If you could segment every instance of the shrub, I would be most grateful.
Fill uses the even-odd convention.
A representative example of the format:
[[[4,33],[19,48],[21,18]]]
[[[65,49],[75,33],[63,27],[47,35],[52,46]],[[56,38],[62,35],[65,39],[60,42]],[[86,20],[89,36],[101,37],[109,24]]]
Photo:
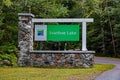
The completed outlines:
[[[0,46],[0,62],[3,63],[2,65],[4,65],[4,62],[3,64],[4,60],[6,60],[10,61],[11,65],[16,66],[17,64],[17,54],[18,52],[16,46],[12,45],[13,44],[10,44],[6,45]]]

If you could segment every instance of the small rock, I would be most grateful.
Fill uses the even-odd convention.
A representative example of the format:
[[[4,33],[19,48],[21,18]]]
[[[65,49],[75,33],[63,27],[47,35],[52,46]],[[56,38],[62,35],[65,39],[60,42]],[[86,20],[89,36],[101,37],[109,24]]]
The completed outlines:
[[[11,62],[8,60],[3,60],[3,65],[10,66],[12,66]]]
[[[3,64],[2,60],[0,63],[0,66],[4,65]]]

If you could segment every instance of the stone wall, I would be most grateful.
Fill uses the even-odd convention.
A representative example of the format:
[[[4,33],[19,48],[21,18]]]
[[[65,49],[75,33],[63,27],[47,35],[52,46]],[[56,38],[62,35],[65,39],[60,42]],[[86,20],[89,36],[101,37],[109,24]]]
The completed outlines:
[[[63,53],[65,54],[61,53],[57,54],[59,53],[56,54],[56,53],[51,54],[53,53],[49,54],[51,53],[46,54],[48,53],[31,53],[32,65],[32,66],[41,67],[75,67],[84,68],[82,67],[86,68],[93,67],[94,61],[94,55],[92,54],[83,54],[85,53],[81,54],[83,53],[79,54],[81,53],[77,54],[75,53],[73,54]]]

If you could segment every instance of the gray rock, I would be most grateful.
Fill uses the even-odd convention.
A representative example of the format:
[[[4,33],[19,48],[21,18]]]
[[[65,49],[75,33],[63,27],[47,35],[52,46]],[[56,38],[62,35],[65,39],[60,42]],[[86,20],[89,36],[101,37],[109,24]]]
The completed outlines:
[[[2,60],[1,62],[0,60],[0,66],[4,65],[3,64]]]
[[[3,65],[10,66],[12,66],[12,63],[8,60],[4,60],[2,61]]]
[[[47,60],[51,62],[52,61],[52,57],[50,55],[49,57],[48,55]]]

